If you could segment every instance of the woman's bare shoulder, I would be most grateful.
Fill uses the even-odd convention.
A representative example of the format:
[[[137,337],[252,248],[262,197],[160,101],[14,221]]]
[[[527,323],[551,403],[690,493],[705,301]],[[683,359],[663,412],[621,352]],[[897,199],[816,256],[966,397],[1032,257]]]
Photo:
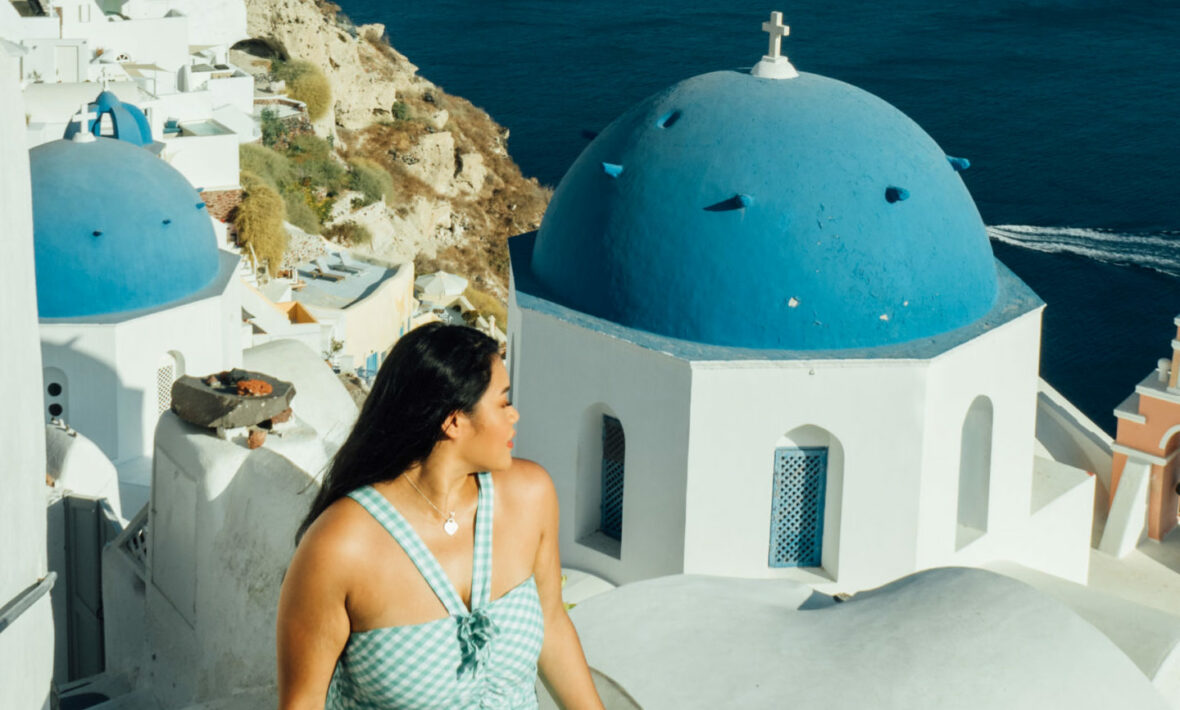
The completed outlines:
[[[511,466],[504,470],[493,473],[498,494],[502,491],[504,495],[522,503],[536,505],[556,504],[556,495],[551,477],[545,468],[536,462],[526,459],[514,458]]]
[[[312,524],[305,533],[296,550],[296,559],[305,558],[321,569],[326,566],[344,574],[355,566],[362,566],[371,559],[373,542],[377,532],[383,532],[369,514],[361,505],[349,498],[343,497],[330,505]]]

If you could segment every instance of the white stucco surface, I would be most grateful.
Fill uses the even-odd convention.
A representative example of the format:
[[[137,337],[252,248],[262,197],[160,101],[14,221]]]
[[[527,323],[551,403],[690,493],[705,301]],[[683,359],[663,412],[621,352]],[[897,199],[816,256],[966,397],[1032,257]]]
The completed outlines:
[[[244,351],[242,364],[246,369],[258,371],[292,383],[297,391],[291,405],[296,415],[330,443],[334,442],[333,449],[340,444],[350,431],[358,412],[356,404],[340,382],[338,377],[316,352],[299,342],[290,340],[277,340]]]
[[[43,402],[43,422],[51,418],[47,408],[52,401],[64,403],[64,411],[59,418],[94,442],[120,470],[135,471],[139,468],[123,465],[151,455],[153,434],[160,411],[158,405],[158,370],[171,356],[176,364],[173,375],[192,374],[204,375],[238,366],[241,362],[239,281],[233,275],[237,257],[221,252],[222,268],[214,283],[189,299],[147,312],[140,311],[75,319],[42,320],[40,328],[42,361],[48,383],[50,374],[60,374],[65,395],[52,400],[47,394]],[[129,483],[143,485],[147,480],[130,480]]]
[[[277,341],[246,351],[243,365],[294,383],[293,419],[274,428],[261,448],[249,450],[242,436],[220,439],[211,432],[183,423],[172,412],[162,415],[156,434],[149,539],[152,548],[145,602],[147,655],[143,678],[161,708],[180,708],[237,695],[257,699],[252,693],[273,689],[275,666],[273,630],[281,580],[294,549],[294,533],[318,488],[316,482],[356,415],[356,408],[340,381],[315,353],[295,341]]]
[[[1079,710],[1130,707],[1145,710],[1170,707],[1140,670],[1110,639],[1062,603],[1018,581],[983,570],[944,567],[912,575],[838,605],[820,594],[809,600],[810,588],[785,580],[741,580],[691,576],[661,578],[625,586],[582,603],[571,611],[590,664],[619,685],[645,710],[735,707],[780,707],[788,698],[791,707],[872,708],[883,710],[1069,708]]]
[[[54,487],[63,493],[68,492],[94,498],[105,498],[116,515],[123,518],[119,489],[118,472],[113,464],[94,443],[77,431],[64,429],[52,424],[45,427],[47,454],[47,475],[54,480]]]
[[[152,552],[145,600],[148,655],[142,677],[162,708],[178,708],[274,684],[275,657],[273,631],[281,579],[293,552],[295,529],[317,489],[309,472],[320,469],[329,457],[317,432],[295,419],[282,438],[272,434],[264,447],[251,451],[240,441],[225,441],[166,414],[158,428],[149,536]]]
[[[1099,630],[1120,648],[1152,683],[1173,708],[1180,707],[1180,617],[1153,609],[1108,593],[1090,588],[1010,563],[999,563],[988,568],[1019,580],[1060,601]]]
[[[1080,582],[1086,580],[1094,485],[1085,471],[1048,459],[1034,466],[1041,308],[1036,308],[930,358],[791,358],[691,360],[635,344],[622,335],[576,324],[511,301],[509,346],[515,403],[522,413],[517,440],[519,454],[548,466],[562,503],[562,552],[565,563],[619,584],[676,572],[744,577],[780,577],[803,581],[827,592],[867,589],[927,567],[1008,559]],[[769,563],[776,448],[821,447],[827,451],[820,567],[774,567]],[[603,414],[620,420],[626,444],[621,542],[594,533],[599,515]]]
[[[689,443],[690,368],[687,362],[575,326],[544,314],[526,310],[510,314],[513,333],[528,335],[510,342],[513,403],[522,414],[517,426],[516,450],[519,457],[534,459],[549,470],[556,487],[562,511],[560,536],[563,565],[585,570],[615,584],[682,571],[684,562],[685,474]],[[595,532],[599,518],[601,425],[603,413],[620,420],[626,441],[626,470],[622,544],[614,550]]]
[[[1151,473],[1151,464],[1141,461],[1129,460],[1124,468],[1120,484],[1109,509],[1098,550],[1115,557],[1124,557],[1147,539],[1147,521],[1148,501]]]
[[[0,47],[0,123],[0,214],[4,214],[5,273],[0,285],[0,329],[5,344],[0,349],[0,368],[9,375],[0,380],[0,400],[4,403],[6,414],[0,437],[5,463],[0,469],[0,599],[2,608],[47,575],[45,487],[45,449],[40,353],[37,331],[31,196],[23,103],[11,57]],[[0,634],[0,694],[6,707],[35,709],[48,707],[53,661],[54,637],[49,594],[45,594]]]
[[[1087,417],[1045,380],[1039,378],[1038,385],[1036,422],[1037,441],[1053,459],[1097,475],[1099,488],[1104,495],[1109,491],[1112,465],[1111,437]]]
[[[1172,530],[1162,541],[1145,540],[1139,546],[1120,558],[1098,550],[1092,550],[1088,586],[1171,614],[1180,618],[1180,528]]]

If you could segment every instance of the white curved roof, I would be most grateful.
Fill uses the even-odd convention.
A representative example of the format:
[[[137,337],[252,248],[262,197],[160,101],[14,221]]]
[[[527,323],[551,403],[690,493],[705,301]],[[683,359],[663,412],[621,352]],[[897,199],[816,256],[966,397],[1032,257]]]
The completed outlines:
[[[1014,579],[979,569],[943,568],[918,573],[837,604],[802,585],[784,580],[744,580],[682,575],[629,584],[581,603],[571,612],[591,665],[623,688],[644,710],[737,707],[792,707],[871,708],[882,710],[1068,708],[1078,710],[1124,707],[1146,710],[1169,707],[1131,660],[1108,638],[1061,603]]]

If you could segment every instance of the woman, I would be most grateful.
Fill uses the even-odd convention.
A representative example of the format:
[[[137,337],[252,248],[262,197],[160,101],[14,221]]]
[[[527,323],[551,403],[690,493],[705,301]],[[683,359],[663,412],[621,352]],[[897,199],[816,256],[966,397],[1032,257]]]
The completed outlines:
[[[545,469],[510,455],[517,413],[508,400],[509,380],[495,341],[472,329],[434,323],[413,330],[398,342],[380,371],[350,436],[339,450],[297,535],[297,548],[282,586],[277,625],[280,710],[365,708],[536,708],[535,677],[538,669],[554,697],[567,708],[601,708],[581,647],[562,602],[558,534],[558,500]]]

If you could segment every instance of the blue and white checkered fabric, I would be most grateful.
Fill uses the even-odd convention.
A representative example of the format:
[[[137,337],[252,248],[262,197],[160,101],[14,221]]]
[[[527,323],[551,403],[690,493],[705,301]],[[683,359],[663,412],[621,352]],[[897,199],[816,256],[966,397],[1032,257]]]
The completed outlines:
[[[473,557],[472,608],[469,612],[455,588],[422,540],[392,505],[370,486],[348,494],[380,522],[402,547],[449,612],[449,617],[421,624],[382,628],[352,634],[338,663],[328,696],[327,710],[392,710],[465,709],[530,710],[538,707],[535,691],[536,665],[544,636],[544,621],[534,577],[530,577],[495,601],[490,601],[492,559],[493,489],[491,474],[478,474],[479,489]]]

